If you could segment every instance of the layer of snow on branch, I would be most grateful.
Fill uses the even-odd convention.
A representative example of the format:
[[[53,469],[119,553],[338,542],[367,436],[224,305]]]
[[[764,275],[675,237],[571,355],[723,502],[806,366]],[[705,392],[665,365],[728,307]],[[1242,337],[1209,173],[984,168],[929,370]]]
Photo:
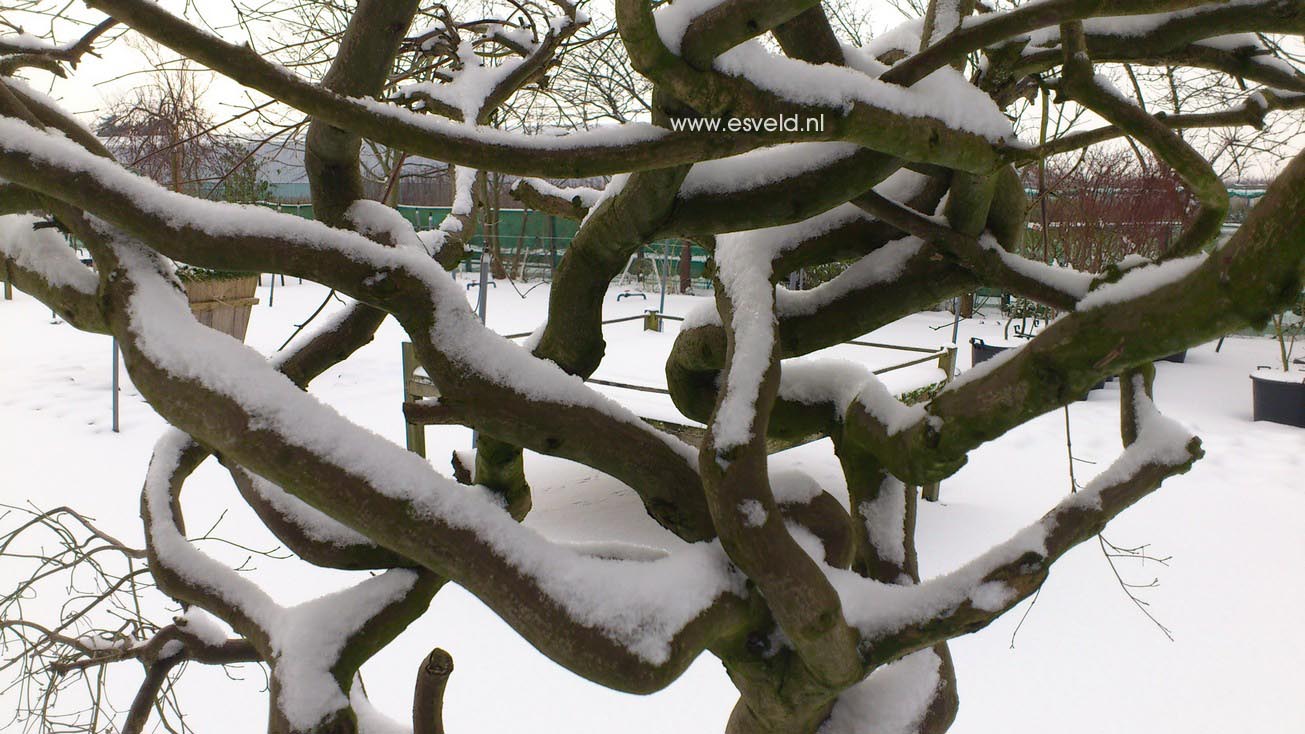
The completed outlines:
[[[617,196],[624,188],[630,179],[630,174],[626,173],[613,175],[599,194],[581,220],[580,224],[581,229],[602,203]]]
[[[1247,33],[1236,33],[1204,39],[1197,43],[1197,45],[1204,46],[1226,51],[1249,50],[1261,51],[1265,50],[1259,39],[1255,34]]]
[[[870,39],[865,47],[866,53],[875,58],[896,52],[908,55],[915,54],[920,48],[924,22],[924,17],[917,17],[899,24]]]
[[[449,213],[445,215],[436,229],[416,232],[416,236],[424,246],[428,254],[434,256],[441,252],[450,237],[465,239],[462,235],[464,228],[464,220],[474,214],[475,202],[473,190],[479,171],[463,166],[455,166],[454,171],[454,196]]]
[[[881,484],[878,493],[874,499],[861,503],[860,510],[864,518],[869,540],[879,557],[895,564],[900,567],[905,563],[906,557],[905,541],[906,489],[904,483],[893,477],[887,477]]]
[[[712,427],[713,443],[718,453],[747,443],[753,438],[753,424],[756,418],[756,405],[763,381],[770,366],[775,342],[775,287],[770,281],[772,270],[770,259],[755,250],[747,233],[722,235],[717,239],[716,256],[719,280],[731,304],[732,357],[725,374],[724,392],[715,414]]]
[[[1179,281],[1191,274],[1205,263],[1208,258],[1206,252],[1176,259],[1157,264],[1138,267],[1128,271],[1117,282],[1104,285],[1089,293],[1076,305],[1076,310],[1082,311],[1106,305],[1124,302],[1143,297],[1159,289]]]
[[[908,88],[880,81],[876,78],[889,68],[859,49],[844,47],[849,66],[815,65],[770,53],[757,41],[748,41],[716,58],[715,69],[730,75],[744,78],[761,88],[795,103],[832,107],[846,112],[859,102],[908,117],[936,119],[949,127],[981,135],[993,141],[1008,142],[1014,138],[1012,124],[990,98],[972,85],[953,68],[942,68]]]
[[[1087,294],[1095,275],[1081,272],[1069,267],[1049,264],[1023,257],[1005,250],[991,234],[986,232],[978,239],[982,248],[997,253],[1006,267],[1023,276],[1044,284],[1060,292],[1068,294],[1077,299],[1083,298]]]
[[[1089,18],[1082,22],[1086,35],[1106,35],[1125,38],[1141,38],[1154,32],[1165,24],[1195,16],[1219,7],[1246,7],[1263,6],[1270,9],[1279,0],[1228,0],[1176,11],[1135,15]],[[1059,45],[1060,33],[1058,26],[1049,26],[1028,34],[1030,48],[1052,48]]]
[[[956,570],[914,586],[888,584],[864,578],[853,572],[829,567],[824,569],[840,596],[848,622],[860,630],[865,637],[873,639],[931,619],[967,603],[981,610],[993,612],[999,611],[1013,600],[1014,591],[1004,583],[983,580],[988,573],[1029,553],[1046,555],[1045,530],[1039,523],[1025,529]]]
[[[865,383],[855,400],[873,417],[882,424],[889,435],[894,435],[924,420],[927,414],[923,405],[908,406],[897,399],[887,387],[877,377]]]
[[[313,540],[330,545],[341,547],[360,545],[374,545],[370,539],[317,510],[302,500],[290,494],[277,485],[255,474],[248,473],[250,487],[279,515],[291,522]]]
[[[395,209],[373,200],[361,199],[354,202],[345,212],[345,216],[358,232],[366,236],[377,238],[383,243],[401,247],[410,247],[425,251],[425,246],[418,237],[411,223]]]
[[[722,4],[725,0],[675,0],[661,4],[654,12],[653,16],[657,31],[664,45],[673,53],[680,54],[684,35],[691,23],[705,13]]]
[[[851,293],[876,285],[891,282],[901,275],[910,259],[916,255],[924,245],[923,241],[914,237],[907,237],[886,244],[856,261],[832,279],[812,289],[803,291],[790,291],[781,287],[778,292],[778,311],[782,317],[814,314],[820,309]]]
[[[190,443],[188,435],[171,429],[157,442],[146,481],[145,498],[151,521],[146,533],[152,552],[169,570],[238,611],[266,634],[275,656],[272,661],[281,685],[277,704],[296,729],[307,730],[347,705],[347,698],[331,673],[348,638],[389,604],[395,603],[411,590],[417,574],[406,569],[392,570],[347,589],[287,609],[282,607],[252,582],[194,547],[176,528],[171,505],[170,481],[182,453]],[[226,637],[215,624],[193,608],[186,614],[186,627],[207,644],[220,644]]]
[[[1195,437],[1193,433],[1176,421],[1160,413],[1150,398],[1146,396],[1142,376],[1134,376],[1134,409],[1137,420],[1138,432],[1136,440],[1106,469],[1090,481],[1085,488],[1067,499],[1062,505],[1099,508],[1102,491],[1126,481],[1145,466],[1179,467],[1193,459],[1188,446]]]
[[[916,734],[942,681],[940,674],[942,661],[930,648],[908,655],[890,664],[877,669],[863,681],[840,694],[829,717],[819,730],[819,734]]]
[[[984,377],[995,371],[1007,362],[1015,358],[1027,347],[1028,341],[1016,346],[1005,349],[994,356],[974,366],[962,373],[954,379],[944,388],[943,392],[953,391]]]
[[[772,261],[811,240],[858,222],[873,222],[875,218],[853,203],[845,203],[804,220],[750,231],[748,247],[755,251],[758,257],[769,257]],[[900,203],[908,201],[920,193],[929,181],[928,177],[906,169],[900,169],[873,187],[875,192]],[[736,161],[744,156],[722,159],[722,162]]]
[[[596,205],[602,196],[602,190],[583,186],[574,187],[560,186],[544,179],[536,178],[523,178],[518,182],[532,188],[544,196],[554,197],[578,203],[580,207],[591,208]]]
[[[897,399],[879,379],[865,366],[845,360],[825,358],[790,359],[783,363],[779,396],[784,399],[808,404],[833,403],[842,419],[853,402],[860,402],[874,418],[884,425],[890,435],[895,434],[925,418],[926,413],[922,405],[908,406]]]
[[[5,50],[20,50],[26,52],[51,52],[58,51],[64,48],[45,39],[24,32],[0,34],[0,47],[6,47]]]
[[[758,528],[763,526],[768,518],[768,515],[763,505],[757,500],[750,499],[741,502],[738,508],[740,514],[743,518],[745,526],[752,528]]]
[[[1067,497],[1040,520],[958,569],[915,586],[906,587],[880,583],[840,569],[824,568],[840,595],[848,621],[871,639],[920,623],[967,603],[980,610],[998,612],[1014,601],[1014,590],[1004,583],[984,580],[989,573],[1030,553],[1045,558],[1048,552],[1047,541],[1061,516],[1074,509],[1100,510],[1102,493],[1128,481],[1147,466],[1180,467],[1193,459],[1189,446],[1194,436],[1178,423],[1159,414],[1139,386],[1136,406],[1140,436],[1113,463],[1082,490]]]
[[[423,114],[371,98],[350,98],[350,102],[358,105],[379,116],[419,128],[430,134],[477,144],[494,145],[518,148],[523,152],[563,151],[581,148],[618,148],[633,144],[650,142],[665,137],[669,131],[648,123],[628,123],[617,125],[600,125],[581,131],[553,135],[516,133],[490,127],[456,122],[438,116]]]
[[[855,155],[862,147],[851,143],[825,142],[783,144],[760,149],[729,157],[695,164],[686,176],[677,195],[681,198],[708,193],[716,194],[750,190],[822,168]]]
[[[194,636],[206,645],[213,646],[218,646],[227,641],[228,635],[219,623],[208,613],[196,606],[191,606],[182,614],[175,619],[176,624],[186,632]]]
[[[911,253],[912,245],[904,240],[886,245],[849,268],[852,274],[841,274],[831,282],[806,292],[777,291],[778,307],[782,315],[801,315],[809,313],[852,289],[870,284],[876,278],[892,278],[901,272],[897,269]],[[854,223],[875,221],[873,217],[854,204],[845,203],[802,221],[747,232],[748,246],[754,257],[775,259],[809,241]],[[908,200],[917,195],[928,181],[928,177],[901,168],[874,187],[876,192],[899,202]],[[719,314],[713,303],[705,303],[691,308],[681,325],[682,331],[705,326],[722,326]],[[736,160],[743,157],[739,156],[724,161]]]
[[[710,301],[705,302],[692,306],[685,315],[680,328],[681,332],[706,326],[723,326],[716,305]]]
[[[475,123],[484,109],[488,98],[525,60],[518,56],[507,56],[497,66],[486,65],[472,43],[464,42],[457,48],[462,67],[453,74],[452,82],[413,82],[400,85],[394,94],[393,98],[409,98],[427,96],[459,111],[464,122]]]
[[[350,704],[357,717],[359,734],[412,734],[413,730],[411,724],[402,724],[391,718],[381,711],[369,700],[364,692],[360,677],[356,677],[350,691]]]
[[[39,101],[53,110],[61,109],[61,103],[45,92],[33,86],[23,79],[13,76],[0,76],[0,80],[10,87],[18,90],[25,95]],[[88,137],[93,138],[97,137],[90,127],[79,118],[71,115],[62,115],[62,122],[70,123],[81,129]]]
[[[468,216],[474,211],[474,202],[473,189],[478,174],[478,170],[463,166],[457,166],[454,172],[454,197],[451,207],[450,214],[456,216]],[[457,231],[461,231],[461,223],[459,222]],[[443,222],[440,229],[445,229]]]
[[[300,349],[309,344],[315,339],[324,335],[335,331],[352,315],[356,308],[362,307],[359,303],[348,297],[342,297],[347,306],[330,312],[320,314],[314,321],[313,328],[302,331],[291,340],[284,348],[268,357],[269,364],[279,370],[283,364],[296,354]]]
[[[399,602],[413,589],[418,577],[416,572],[406,569],[392,569],[380,575],[369,578],[352,587],[298,605],[285,610],[271,638],[276,654],[273,664],[281,685],[278,700],[279,708],[297,729],[308,730],[331,713],[347,705],[347,700],[332,674],[332,668],[337,664],[349,638],[388,607]]]
[[[96,292],[98,280],[94,272],[80,262],[74,250],[59,231],[53,228],[32,229],[34,225],[43,222],[42,218],[26,214],[0,216],[0,254],[15,261],[18,267],[31,271],[56,288],[69,288],[85,294],[92,294]]]
[[[149,514],[146,536],[150,550],[166,568],[192,585],[204,589],[227,605],[238,609],[255,624],[266,631],[273,628],[282,610],[270,597],[252,582],[196,548],[177,530],[171,502],[171,481],[180,464],[181,455],[192,443],[189,437],[181,431],[170,429],[156,443],[145,481],[143,503]]]
[[[801,471],[789,469],[771,472],[769,476],[772,491],[775,501],[781,505],[806,505],[821,495],[823,491],[813,478]]]
[[[935,19],[933,33],[931,37],[931,43],[936,42],[959,27],[962,21],[960,9],[960,0],[937,0],[935,7]]]

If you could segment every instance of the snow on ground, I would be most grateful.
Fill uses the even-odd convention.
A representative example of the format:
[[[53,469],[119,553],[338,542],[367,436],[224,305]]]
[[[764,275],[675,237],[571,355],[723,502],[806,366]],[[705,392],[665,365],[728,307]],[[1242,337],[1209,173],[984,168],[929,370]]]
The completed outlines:
[[[1087,543],[1060,562],[1011,645],[1025,603],[987,630],[953,643],[963,705],[954,733],[973,734],[1044,731],[1077,732],[1301,732],[1305,727],[1298,664],[1305,650],[1296,612],[1305,604],[1305,537],[1297,528],[1305,512],[1305,430],[1250,421],[1250,370],[1273,361],[1277,345],[1267,339],[1229,338],[1219,354],[1210,343],[1190,352],[1187,364],[1159,363],[1156,403],[1204,438],[1207,457],[1114,523],[1105,536],[1121,547],[1149,544],[1152,555],[1173,556],[1168,566],[1120,562],[1126,581],[1162,584],[1140,592],[1176,639],[1171,643],[1126,599],[1097,545]],[[76,332],[26,295],[0,305],[0,502],[74,505],[96,516],[103,528],[139,545],[137,498],[151,449],[164,427],[123,376],[122,433],[109,431],[110,339]],[[666,691],[646,698],[611,692],[567,673],[538,654],[468,594],[451,586],[439,594],[430,613],[362,671],[367,690],[382,710],[404,717],[418,663],[434,645],[451,651],[458,667],[449,684],[446,717],[450,731],[608,733],[617,721],[621,732],[720,732],[734,702],[733,690],[717,660],[706,655]],[[942,502],[921,509],[921,558],[926,576],[951,570],[1038,516],[1068,491],[1064,412],[1055,412],[1025,425],[973,455],[969,465],[942,486]],[[530,454],[526,467],[537,497],[528,523],[558,541],[621,541],[658,547],[666,538],[628,489],[598,473],[565,461]],[[388,321],[374,342],[312,387],[353,420],[402,443],[399,327]],[[247,667],[243,684],[228,681],[220,671],[190,668],[183,688],[191,703],[200,732],[259,730],[265,722],[261,675]],[[209,463],[190,480],[185,498],[188,526],[198,533],[221,518],[218,533],[256,548],[275,546],[220,469]],[[662,333],[644,332],[638,321],[607,326],[608,356],[597,378],[659,387],[677,323]],[[1118,384],[1113,382],[1069,410],[1078,481],[1084,484],[1118,454]],[[323,288],[290,280],[272,294],[262,287],[247,341],[265,352],[273,351],[325,296]],[[358,574],[305,569],[301,563],[257,557],[251,575],[284,603],[299,602],[357,580]],[[531,332],[546,316],[547,285],[522,298],[503,280],[490,293],[489,325],[500,333]],[[926,312],[864,337],[879,342],[935,347],[952,339],[948,315]],[[818,442],[774,456],[776,468],[802,470],[837,494],[843,485],[828,442]],[[666,396],[601,387],[640,415],[671,419],[676,413]],[[429,455],[446,472],[450,451],[470,446],[465,428],[428,428]],[[824,353],[879,368],[914,358],[908,353],[841,345]],[[606,317],[636,315],[657,305],[657,294],[619,301],[608,294]],[[926,365],[887,374],[888,385],[898,391],[932,380],[937,373]],[[976,335],[1000,343],[1003,322],[979,319],[961,324],[960,342]],[[704,299],[668,295],[667,313],[682,316]],[[236,565],[249,554],[214,542],[199,545]],[[117,669],[123,696],[130,696],[138,666]],[[45,598],[27,605],[52,614],[63,599]],[[0,585],[14,583],[13,567],[0,566]],[[0,711],[12,709],[12,694],[0,694]]]

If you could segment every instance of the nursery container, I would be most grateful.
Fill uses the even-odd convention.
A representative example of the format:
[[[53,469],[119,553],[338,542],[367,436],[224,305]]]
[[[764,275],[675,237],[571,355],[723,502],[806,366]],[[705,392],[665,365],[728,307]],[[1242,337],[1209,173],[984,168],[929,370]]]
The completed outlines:
[[[972,366],[987,360],[1006,350],[1012,348],[1010,347],[988,345],[980,338],[976,337],[972,337],[970,341],[972,354]],[[1104,388],[1108,378],[1106,378],[1094,385],[1090,390],[1095,390]]]
[[[988,345],[981,339],[977,337],[970,338],[972,358],[972,365],[976,365],[991,358],[1004,351],[1010,348],[1010,347]]]
[[[199,279],[183,279],[192,312],[199,322],[242,341],[246,335],[252,308],[258,301],[255,295],[259,281],[257,274],[232,277],[207,277]]]
[[[1286,373],[1275,370],[1264,369],[1250,375],[1253,385],[1253,421],[1266,421],[1299,427],[1305,427],[1305,372],[1294,372]]]

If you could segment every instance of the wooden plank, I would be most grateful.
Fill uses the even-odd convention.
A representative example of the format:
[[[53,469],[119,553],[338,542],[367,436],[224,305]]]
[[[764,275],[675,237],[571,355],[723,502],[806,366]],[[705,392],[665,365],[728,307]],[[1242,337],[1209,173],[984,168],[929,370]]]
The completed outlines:
[[[251,307],[261,301],[256,297],[247,297],[243,298],[234,298],[227,300],[218,300],[190,301],[190,307],[193,313],[197,313],[228,307],[238,308],[241,307]]]
[[[694,446],[700,446],[707,430],[703,427],[650,418],[642,418],[645,422],[658,429],[671,434]],[[766,449],[768,454],[772,454],[812,442],[824,438],[824,434],[812,434],[796,438],[785,438],[767,437],[766,442]]]

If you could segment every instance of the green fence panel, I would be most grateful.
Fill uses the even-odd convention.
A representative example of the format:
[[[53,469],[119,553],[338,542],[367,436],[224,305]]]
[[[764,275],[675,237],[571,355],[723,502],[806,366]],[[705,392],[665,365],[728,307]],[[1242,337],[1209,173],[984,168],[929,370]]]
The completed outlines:
[[[499,211],[497,225],[500,250],[506,259],[517,259],[518,249],[524,250],[520,258],[527,271],[533,273],[553,270],[578,230],[578,222],[529,210],[505,209]],[[399,205],[396,209],[418,230],[436,229],[450,211],[450,207]],[[312,204],[259,202],[259,205],[308,219],[314,219]],[[709,253],[696,244],[691,246],[691,278],[702,279]],[[669,281],[677,281],[680,250],[672,241]],[[660,267],[663,243],[656,243],[645,249],[645,257],[657,259]],[[479,248],[483,243],[484,229],[482,225],[471,241],[472,248]],[[464,260],[464,269],[470,268],[470,263]]]

